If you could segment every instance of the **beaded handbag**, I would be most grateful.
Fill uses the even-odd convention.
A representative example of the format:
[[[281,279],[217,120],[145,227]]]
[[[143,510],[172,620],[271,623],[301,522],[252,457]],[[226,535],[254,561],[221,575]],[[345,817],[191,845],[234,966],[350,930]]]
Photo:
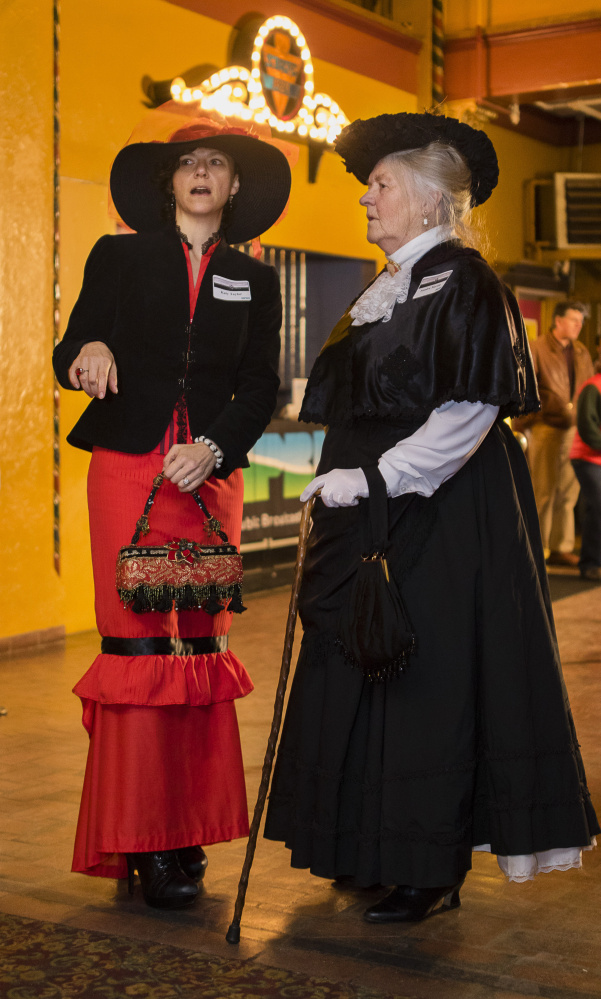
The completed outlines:
[[[242,558],[235,545],[230,544],[220,522],[209,513],[204,502],[196,490],[191,494],[205,517],[204,529],[209,539],[213,534],[221,541],[217,544],[203,544],[184,538],[174,538],[169,544],[150,546],[138,545],[140,537],[149,533],[149,513],[165,476],[161,472],[153,480],[153,486],[135,530],[130,545],[121,547],[117,560],[116,584],[119,595],[125,607],[130,607],[136,614],[152,611],[190,610],[201,609],[212,615],[224,610],[240,613],[245,610],[242,601]]]

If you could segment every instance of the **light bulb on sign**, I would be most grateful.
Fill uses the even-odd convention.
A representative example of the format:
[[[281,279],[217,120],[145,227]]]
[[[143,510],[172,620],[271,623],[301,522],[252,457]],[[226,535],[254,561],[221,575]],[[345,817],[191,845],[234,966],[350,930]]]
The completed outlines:
[[[268,122],[272,130],[289,135],[297,134],[300,139],[310,136],[313,141],[331,145],[348,120],[337,103],[324,93],[315,94],[314,71],[309,47],[304,36],[296,24],[287,16],[275,15],[266,20],[256,31],[251,59],[251,70],[235,65],[226,67],[214,73],[192,91],[179,76],[172,81],[170,91],[173,99],[181,103],[189,103],[195,99],[206,110],[218,109],[222,114],[263,123]],[[274,29],[289,36],[285,57],[281,50],[281,41],[278,36],[270,37]]]

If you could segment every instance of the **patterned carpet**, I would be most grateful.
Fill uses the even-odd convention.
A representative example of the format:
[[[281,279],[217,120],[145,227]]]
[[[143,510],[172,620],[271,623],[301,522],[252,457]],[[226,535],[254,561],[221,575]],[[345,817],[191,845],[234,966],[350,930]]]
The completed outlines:
[[[79,999],[122,999],[127,996],[148,999],[175,999],[190,997],[208,999],[375,999],[392,999],[382,993],[335,983],[265,966],[249,961],[226,960],[175,947],[144,943],[72,928],[63,925],[0,914],[0,994],[8,999]]]

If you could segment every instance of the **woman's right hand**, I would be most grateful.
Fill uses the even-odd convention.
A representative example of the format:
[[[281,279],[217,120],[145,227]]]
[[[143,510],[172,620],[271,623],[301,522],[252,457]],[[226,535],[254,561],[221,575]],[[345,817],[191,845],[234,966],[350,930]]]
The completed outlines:
[[[316,476],[305,488],[300,497],[302,503],[306,502],[309,498],[319,491],[323,502],[326,506],[331,508],[356,506],[360,497],[366,499],[369,495],[369,489],[363,468],[347,469],[335,469]]]
[[[77,357],[69,368],[69,380],[75,389],[82,389],[89,397],[103,399],[106,393],[107,385],[111,392],[117,394],[117,370],[114,356],[106,344],[100,341],[96,341],[85,344]]]

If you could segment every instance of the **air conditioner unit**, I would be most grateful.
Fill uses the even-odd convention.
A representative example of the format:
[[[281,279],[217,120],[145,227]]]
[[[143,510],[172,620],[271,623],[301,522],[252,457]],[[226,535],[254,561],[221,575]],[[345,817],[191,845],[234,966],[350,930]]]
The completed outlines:
[[[585,250],[590,247],[601,246],[601,174],[585,173],[555,173],[554,178],[555,206],[555,244],[558,249],[574,249]]]

